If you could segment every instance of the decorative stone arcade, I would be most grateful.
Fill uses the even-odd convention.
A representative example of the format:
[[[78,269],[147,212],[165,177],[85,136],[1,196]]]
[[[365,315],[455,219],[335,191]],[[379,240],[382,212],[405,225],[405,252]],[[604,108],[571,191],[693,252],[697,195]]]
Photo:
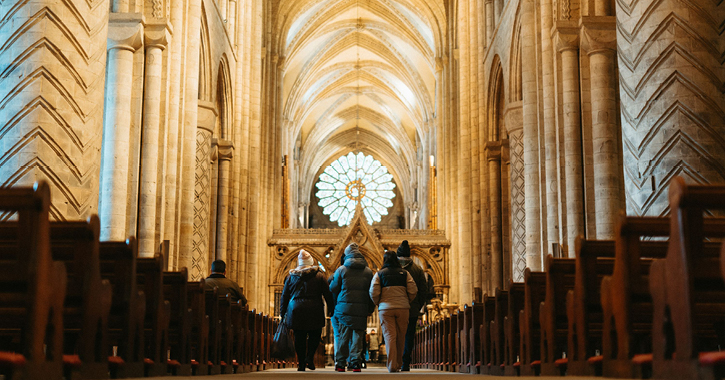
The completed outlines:
[[[448,257],[451,244],[443,230],[377,229],[367,224],[359,203],[352,220],[347,227],[336,229],[276,229],[267,244],[271,248],[270,285],[272,298],[269,305],[274,305],[274,316],[279,315],[279,301],[288,271],[297,265],[297,256],[302,248],[310,254],[327,274],[331,276],[338,267],[345,249],[351,242],[357,243],[369,266],[375,271],[382,268],[384,251],[396,251],[402,240],[408,240],[411,248],[411,255],[422,268],[432,277],[437,301],[443,305],[448,305],[449,279]]]

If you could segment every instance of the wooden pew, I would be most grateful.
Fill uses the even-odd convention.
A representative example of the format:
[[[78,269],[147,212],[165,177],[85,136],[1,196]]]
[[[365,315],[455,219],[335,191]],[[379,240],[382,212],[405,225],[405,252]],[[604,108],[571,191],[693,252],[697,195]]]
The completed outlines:
[[[170,316],[168,334],[169,351],[168,372],[177,376],[191,376],[192,372],[191,367],[191,343],[192,335],[193,311],[189,308],[188,289],[188,273],[186,267],[177,272],[164,272],[163,276],[164,288],[164,299],[168,300],[170,308]]]
[[[491,322],[494,320],[496,307],[495,301],[495,297],[484,293],[482,305],[482,321],[479,328],[480,332],[480,354],[478,366],[480,374],[490,374],[488,363],[492,363],[491,352]]]
[[[49,220],[50,194],[49,186],[42,182],[35,184],[33,188],[0,188],[0,210],[17,213],[17,249],[13,253],[0,255],[0,373],[8,380],[18,379],[41,380],[61,380],[63,373],[62,353],[63,347],[63,304],[65,296],[67,276],[64,263],[52,261],[49,240]]]
[[[660,242],[660,248],[644,251],[642,237],[669,237],[669,221],[665,218],[626,217],[622,215],[615,231],[615,261],[612,275],[603,277],[601,285],[601,302],[603,313],[602,349],[603,361],[603,375],[609,377],[642,377],[648,369],[648,356],[651,352],[652,307],[648,277],[652,258],[665,257],[667,242]]]
[[[546,275],[542,272],[532,272],[528,267],[524,274],[524,305],[521,316],[521,326],[520,330],[521,336],[520,352],[521,370],[521,375],[531,376],[538,375],[540,368],[540,360],[541,356],[540,349],[540,339],[541,331],[539,315],[540,313],[540,304],[545,300],[545,287]]]
[[[603,314],[601,306],[601,301],[600,287],[602,278],[606,275],[611,275],[614,267],[615,243],[611,240],[585,240],[581,236],[576,239],[575,246],[575,278],[574,289],[568,292],[567,297],[568,347],[567,353],[568,363],[567,374],[582,376],[601,376],[601,361]]]
[[[164,299],[164,291],[163,274],[165,270],[163,256],[157,255],[152,258],[138,258],[136,262],[137,268],[137,285],[144,291],[146,302],[146,309],[144,321],[144,352],[145,376],[162,376],[167,374],[167,367],[168,329],[170,318],[170,303]]]
[[[137,244],[133,236],[124,242],[101,242],[99,250],[101,277],[110,281],[113,290],[111,310],[109,316],[109,337],[110,341],[109,354],[109,365],[111,378],[144,377],[144,320],[146,303],[143,291],[138,290],[136,277]]]
[[[221,327],[219,345],[219,355],[220,373],[225,374],[229,374],[233,373],[232,351],[233,343],[231,311],[232,305],[229,293],[224,295],[218,295],[217,301],[218,305],[220,325]]]
[[[256,309],[252,309],[247,316],[248,320],[248,324],[250,332],[247,338],[247,347],[249,347],[247,358],[247,362],[249,367],[249,372],[254,372],[258,371],[258,363],[259,359],[258,356],[259,352],[258,347],[258,341],[259,339],[258,334],[259,330],[256,322],[257,316]]]
[[[456,349],[458,361],[456,371],[460,373],[468,373],[468,350],[469,346],[468,339],[468,329],[466,329],[465,320],[466,318],[465,311],[468,306],[466,303],[464,306],[464,310],[456,310],[454,316],[457,320],[457,326],[456,333],[457,337],[456,342]]]
[[[575,281],[575,259],[563,258],[555,258],[551,255],[548,255],[545,262],[545,299],[540,308],[540,314],[541,338],[540,342],[541,362],[541,376],[557,376],[565,374],[568,361],[566,356],[568,340],[568,327],[566,301],[567,292],[574,289]]]
[[[63,311],[64,327],[64,342],[63,347],[64,377],[68,380],[79,378],[103,379],[108,377],[108,365],[107,356],[95,354],[108,348],[108,316],[111,304],[111,286],[109,282],[101,279],[99,268],[99,249],[98,238],[100,226],[97,216],[92,216],[87,221],[69,222],[51,222],[50,227],[50,246],[53,260],[65,263],[68,282]],[[0,254],[6,255],[17,249],[17,237],[18,225],[14,222],[0,223]]]
[[[683,178],[675,177],[671,182],[669,190],[670,215],[670,241],[666,258],[654,261],[650,269],[649,283],[652,293],[654,312],[652,331],[653,343],[653,375],[659,378],[682,379],[722,379],[725,353],[719,352],[725,345],[725,283],[720,269],[721,265],[719,244],[709,243],[705,239],[722,239],[725,235],[725,224],[722,219],[705,218],[705,213],[725,209],[725,186],[708,186],[686,185]]]
[[[468,367],[468,373],[473,374],[478,374],[480,370],[480,357],[481,353],[480,349],[481,345],[480,328],[483,322],[483,304],[480,302],[474,302],[470,307],[466,306],[463,311],[466,315],[465,323],[465,329],[468,334],[468,354],[466,362],[466,366]]]
[[[447,335],[448,341],[447,345],[448,349],[447,354],[447,372],[457,372],[458,361],[459,357],[458,346],[458,321],[457,314],[453,314],[450,318],[447,318],[448,325],[447,328]]]
[[[189,282],[187,285],[188,304],[192,311],[191,360],[192,374],[197,375],[207,375],[209,371],[209,341],[210,319],[206,312],[206,307],[205,284],[203,279],[198,282]]]
[[[509,302],[508,292],[496,287],[495,300],[495,306],[494,317],[490,324],[490,354],[489,352],[490,361],[487,365],[489,375],[501,376],[504,374],[505,358],[505,339],[504,320],[508,313],[508,300]]]
[[[525,296],[524,284],[511,281],[509,284],[507,313],[504,319],[504,356],[505,374],[509,376],[518,376],[520,373],[520,368],[521,364],[520,359],[521,354],[520,350],[521,338],[520,334],[521,328],[520,313],[524,306]]]
[[[109,281],[101,279],[100,269],[99,248],[100,223],[98,217],[94,215],[83,222],[52,222],[50,232],[51,250],[53,259],[65,263],[68,273],[68,284],[64,308],[64,377],[68,380],[79,378],[90,379],[101,379],[108,378],[108,356],[100,353],[108,352],[108,321],[112,299],[112,289]]]
[[[244,373],[249,371],[248,367],[244,365],[245,361],[244,362],[245,353],[248,349],[245,345],[245,340],[248,333],[248,329],[247,325],[248,321],[247,314],[247,310],[246,306],[241,304],[241,301],[237,301],[236,303],[232,304],[231,315],[233,337],[232,350],[232,364],[234,368],[234,373]]]
[[[220,315],[220,304],[218,301],[218,288],[215,287],[212,291],[205,290],[204,297],[205,312],[209,319],[208,342],[208,358],[207,365],[208,375],[215,375],[221,373],[221,364],[222,334],[224,327]]]

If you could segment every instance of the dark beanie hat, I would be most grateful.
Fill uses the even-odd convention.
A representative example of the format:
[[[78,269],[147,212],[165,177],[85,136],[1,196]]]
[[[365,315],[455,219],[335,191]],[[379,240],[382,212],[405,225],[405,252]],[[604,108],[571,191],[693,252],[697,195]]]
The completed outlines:
[[[407,240],[404,240],[398,248],[397,251],[397,256],[400,257],[410,257],[410,248]]]

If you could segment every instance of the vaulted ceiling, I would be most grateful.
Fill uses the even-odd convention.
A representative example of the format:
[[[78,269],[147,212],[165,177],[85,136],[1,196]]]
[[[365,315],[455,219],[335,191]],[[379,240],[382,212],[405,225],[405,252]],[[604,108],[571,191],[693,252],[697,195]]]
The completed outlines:
[[[303,151],[302,178],[313,177],[323,164],[335,159],[338,154],[347,152],[354,146],[373,154],[391,169],[398,182],[409,180],[419,145],[427,141],[436,109],[436,68],[445,40],[446,20],[444,0],[282,0],[279,9],[275,31],[277,50],[283,58],[280,62],[282,87],[281,112],[291,143],[297,144]]]

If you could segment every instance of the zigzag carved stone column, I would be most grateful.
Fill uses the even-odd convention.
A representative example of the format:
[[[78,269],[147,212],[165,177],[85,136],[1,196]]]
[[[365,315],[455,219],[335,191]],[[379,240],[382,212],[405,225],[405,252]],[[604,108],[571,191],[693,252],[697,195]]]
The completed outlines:
[[[27,185],[44,178],[50,183],[52,190],[51,216],[55,219],[82,219],[97,211],[98,174],[103,116],[103,107],[99,100],[103,98],[108,11],[108,0],[28,1],[0,0],[0,138],[3,144],[0,150],[0,185]]]
[[[511,237],[512,271],[512,279],[521,283],[524,279],[524,272],[526,268],[526,221],[525,200],[526,196],[525,189],[524,137],[523,116],[522,108],[520,106],[507,111],[507,119],[506,126],[512,126],[508,130],[509,134],[510,154],[510,208]]]
[[[725,3],[708,1],[650,0],[644,1],[626,0],[617,2],[617,44],[619,55],[621,112],[624,153],[624,183],[626,190],[628,215],[660,215],[668,212],[667,190],[670,179],[675,175],[683,175],[689,182],[706,183],[725,182],[725,98],[722,91],[725,74],[723,67],[723,34],[725,22]]]

